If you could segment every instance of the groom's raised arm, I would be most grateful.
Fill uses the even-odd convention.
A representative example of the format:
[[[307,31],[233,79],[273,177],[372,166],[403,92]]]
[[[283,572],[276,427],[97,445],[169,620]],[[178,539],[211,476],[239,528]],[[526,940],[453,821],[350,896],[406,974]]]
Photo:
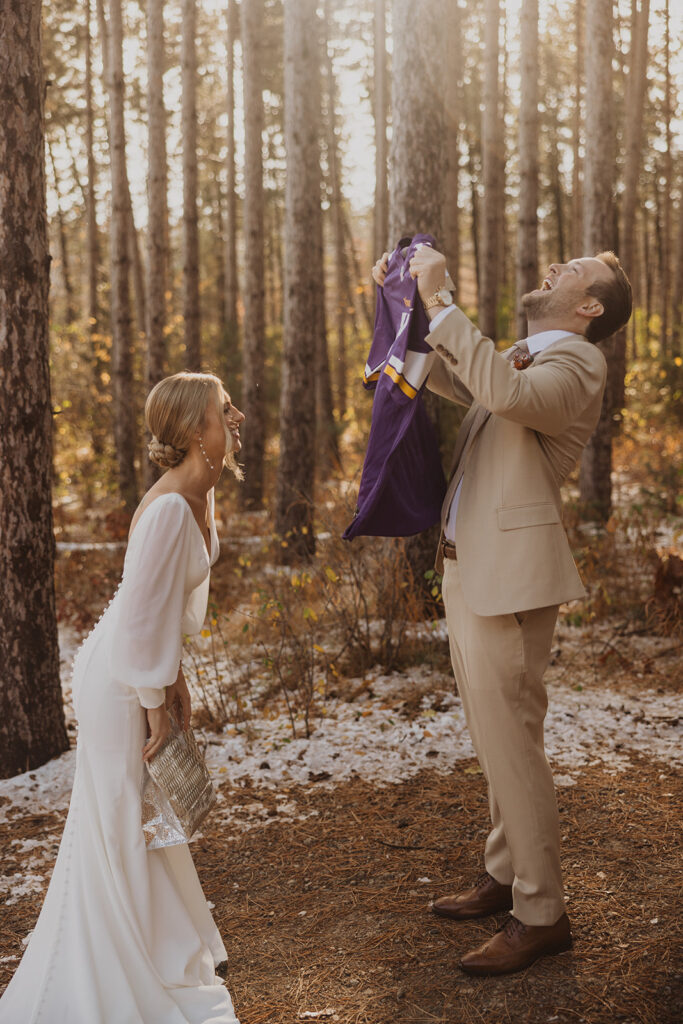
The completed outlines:
[[[540,356],[528,371],[518,371],[503,353],[497,352],[492,341],[484,336],[459,308],[455,307],[444,316],[425,339],[435,350],[443,362],[478,402],[493,413],[553,437],[566,429],[587,406],[595,394],[603,389],[606,376],[606,362],[600,350],[589,342],[573,337],[554,343],[551,358]]]

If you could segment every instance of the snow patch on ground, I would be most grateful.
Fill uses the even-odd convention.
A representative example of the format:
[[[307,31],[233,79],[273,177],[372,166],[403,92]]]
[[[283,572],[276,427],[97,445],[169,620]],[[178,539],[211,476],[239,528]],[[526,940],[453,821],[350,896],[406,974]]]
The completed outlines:
[[[204,733],[207,763],[217,784],[244,785],[275,791],[312,783],[330,787],[356,777],[373,780],[378,787],[399,783],[430,767],[448,774],[462,761],[474,756],[460,700],[452,693],[452,679],[420,665],[409,672],[365,678],[366,692],[354,702],[328,697],[317,705],[324,713],[313,721],[311,738],[303,737],[303,723],[298,723],[299,735],[294,739],[284,705],[252,718],[247,728],[229,728],[222,734]],[[620,693],[604,687],[575,689],[565,681],[548,684],[549,708],[545,726],[546,747],[558,787],[575,784],[584,765],[602,765],[607,772],[616,773],[629,769],[634,751],[678,769],[683,763],[683,747],[679,697],[646,689],[640,693]],[[0,821],[26,812],[63,811],[68,805],[75,765],[74,749],[36,770],[0,782]],[[271,820],[261,803],[235,807],[224,793],[217,812],[243,830]],[[278,818],[297,817],[297,809],[282,792]],[[417,689],[423,694],[417,707],[407,707],[406,698]],[[66,662],[74,644],[65,636]]]

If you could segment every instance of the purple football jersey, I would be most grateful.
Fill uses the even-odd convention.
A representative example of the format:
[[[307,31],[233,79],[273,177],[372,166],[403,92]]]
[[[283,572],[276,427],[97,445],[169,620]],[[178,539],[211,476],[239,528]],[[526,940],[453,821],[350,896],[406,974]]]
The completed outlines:
[[[411,238],[402,239],[390,257],[384,285],[378,289],[374,332],[363,381],[365,387],[375,391],[369,440],[363,467],[355,517],[342,536],[349,540],[358,535],[379,536],[406,536],[421,532],[439,521],[446,486],[435,432],[420,396],[436,354],[424,340],[429,331],[429,323],[417,290],[417,281],[410,276],[409,263],[419,243],[435,246],[431,235],[419,234]]]

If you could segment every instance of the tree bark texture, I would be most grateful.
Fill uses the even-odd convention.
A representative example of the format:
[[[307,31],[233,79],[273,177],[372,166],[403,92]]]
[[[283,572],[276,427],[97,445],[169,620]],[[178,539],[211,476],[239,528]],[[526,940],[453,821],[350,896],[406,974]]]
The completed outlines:
[[[65,320],[67,324],[73,323],[77,316],[70,267],[70,262],[66,228],[60,188],[60,177],[54,157],[54,153],[49,136],[46,133],[46,143],[52,172],[57,212],[57,220],[60,249],[61,276],[65,294]]]
[[[517,243],[517,338],[522,339],[527,336],[527,319],[521,305],[522,295],[538,287],[538,223],[537,219],[539,159],[538,154],[539,130],[538,91],[538,0],[523,0],[521,15],[521,96],[519,118],[519,142],[520,186]]]
[[[460,171],[460,122],[462,111],[463,26],[463,12],[456,3],[448,6],[446,26],[448,51],[450,58],[445,80],[445,162],[443,179],[442,250],[447,258],[449,272],[456,288],[456,302],[458,295],[460,244],[460,224],[459,195]]]
[[[148,169],[147,188],[148,210],[147,251],[147,386],[151,389],[164,375],[166,356],[165,334],[166,318],[167,242],[167,171],[166,116],[163,91],[164,55],[164,0],[147,0],[147,48],[148,68],[147,91],[148,123]]]
[[[425,0],[420,6],[420,18],[414,18],[414,7],[410,0],[394,0],[393,23],[402,29],[395,34],[392,81],[393,136],[390,151],[390,192],[389,205],[390,247],[394,247],[402,236],[425,232],[433,234],[438,245],[443,246],[443,228],[442,177],[445,158],[445,109],[443,84],[446,72],[447,36],[443,29],[450,5],[443,0]],[[438,527],[407,540],[405,549],[414,579],[424,582],[424,573],[432,567],[438,535]],[[425,391],[422,399],[438,429],[438,407],[436,398]],[[411,32],[404,30],[410,24]]]
[[[311,239],[318,238],[318,223],[321,216],[319,149],[320,115],[320,50],[315,0],[299,0],[284,5],[284,127],[287,166],[285,213],[284,331],[280,420],[280,453],[276,489],[276,529],[287,546],[283,551],[284,560],[289,561],[298,556],[310,556],[315,550],[313,515],[316,441],[316,371],[318,364],[319,301],[321,269],[311,258]]]
[[[636,245],[635,226],[642,158],[643,118],[647,79],[647,46],[650,0],[632,0],[631,41],[626,96],[626,114],[624,128],[624,187],[621,208],[620,261],[631,281],[635,280],[636,258]],[[615,358],[619,365],[615,373],[617,389],[614,399],[614,409],[620,411],[624,405],[624,380],[626,369],[626,352],[627,326],[615,336]]]
[[[611,0],[587,0],[585,25],[586,69],[586,99],[583,222],[583,254],[592,255],[614,246],[614,162],[615,143],[612,83],[613,27]],[[591,515],[605,521],[610,515],[613,420],[613,399],[616,389],[614,366],[614,337],[599,344],[608,361],[608,374],[600,421],[583,453],[580,470],[580,493],[582,502]]]
[[[109,48],[107,56],[107,87],[109,99],[109,129],[112,202],[110,243],[111,249],[112,362],[114,430],[118,469],[118,480],[120,496],[127,510],[132,512],[137,504],[137,489],[135,468],[136,429],[133,399],[132,336],[130,293],[130,251],[129,247],[130,197],[126,167],[124,112],[123,33],[121,0],[109,0],[110,21],[108,34]]]
[[[442,23],[447,15],[447,0],[425,0],[420,6],[420,17],[415,17],[414,5],[408,0],[394,0],[393,23],[399,29],[395,34],[392,73],[392,96],[393,130],[390,152],[389,248],[393,249],[401,237],[426,232],[434,235],[438,245],[443,245],[442,192],[445,151],[444,133],[445,129],[443,90],[445,63],[445,36]]]
[[[235,0],[229,0],[227,16],[227,109],[228,116],[226,161],[227,189],[225,227],[225,295],[226,317],[226,337],[223,342],[231,347],[237,344],[239,331],[237,308],[238,287],[237,264],[237,203],[236,180],[235,128],[234,50],[239,24],[239,11]]]
[[[182,109],[181,113],[183,162],[183,284],[182,297],[185,343],[185,368],[195,372],[201,369],[199,274],[198,177],[197,154],[197,116],[196,93],[197,60],[196,55],[196,26],[197,0],[182,0],[181,66],[182,72]]]
[[[672,212],[673,159],[672,134],[672,106],[670,6],[669,0],[664,0],[663,12],[665,25],[664,36],[664,98],[662,115],[664,123],[665,149],[662,158],[663,171],[662,218],[661,270],[660,291],[660,351],[665,356],[671,354],[671,331],[670,308],[671,283]]]
[[[264,383],[265,361],[265,291],[263,152],[264,116],[262,70],[263,55],[262,42],[264,15],[264,0],[242,0],[241,17],[244,93],[245,161],[245,189],[243,209],[243,223],[245,254],[243,343],[242,353],[243,410],[246,416],[242,457],[245,467],[245,480],[240,492],[243,507],[255,509],[263,506],[264,454],[266,436]]]
[[[46,207],[44,124],[44,81],[41,54],[41,0],[5,0],[0,6],[0,415],[0,659],[0,778],[35,768],[68,749],[59,672],[59,655],[53,575],[55,551],[51,502],[52,454],[52,417],[49,369],[49,262]]]
[[[574,90],[572,124],[572,149],[573,153],[572,168],[572,232],[571,236],[572,258],[576,258],[583,251],[583,202],[581,145],[583,68],[584,58],[585,0],[576,0],[575,33],[575,47]]]
[[[388,237],[387,153],[387,65],[386,42],[386,0],[374,0],[374,88],[373,105],[375,144],[375,182],[373,223],[374,237],[374,259],[379,258],[387,247],[391,248]]]
[[[147,92],[148,132],[148,166],[147,189],[148,211],[147,246],[147,339],[146,384],[149,392],[164,375],[166,360],[165,328],[166,317],[167,245],[168,238],[167,221],[167,172],[166,117],[163,89],[164,53],[164,0],[147,0],[147,53],[148,69]],[[143,453],[144,479],[145,487],[149,488],[159,476],[159,470]]]
[[[503,204],[502,186],[501,145],[503,127],[500,112],[499,55],[500,0],[485,0],[484,57],[484,82],[482,128],[482,156],[484,191],[481,224],[480,256],[481,260],[481,290],[479,298],[479,325],[484,335],[495,340],[497,336],[497,309],[500,279],[502,272],[503,222],[502,212]]]
[[[96,167],[94,153],[94,125],[92,63],[91,0],[85,0],[84,10],[85,28],[85,135],[87,162],[87,187],[84,194],[86,215],[88,298],[87,302],[88,318],[88,329],[95,398],[95,408],[91,417],[91,439],[94,456],[98,457],[104,452],[106,441],[106,429],[109,419],[103,376],[105,365],[102,356],[102,328],[98,287],[101,257],[96,202]]]

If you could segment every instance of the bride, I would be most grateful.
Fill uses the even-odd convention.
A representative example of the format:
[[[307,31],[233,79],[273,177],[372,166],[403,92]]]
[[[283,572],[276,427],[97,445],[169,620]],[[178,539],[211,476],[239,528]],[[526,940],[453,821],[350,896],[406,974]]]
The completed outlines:
[[[147,492],[133,517],[122,580],[112,601],[77,653],[73,674],[73,700],[79,726],[74,786],[59,853],[43,906],[23,959],[0,1002],[0,1024],[238,1024],[230,997],[214,969],[227,955],[207,904],[187,844],[147,851],[141,825],[140,788],[144,762],[155,754],[171,730],[167,708],[175,704],[186,728],[190,718],[190,698],[181,665],[182,634],[200,631],[206,613],[210,568],[219,554],[214,517],[214,487],[225,464],[240,477],[234,454],[240,447],[239,426],[245,417],[231,402],[218,378],[208,373],[178,373],[159,382],[146,400],[145,415],[152,437],[148,454],[166,472]]]

